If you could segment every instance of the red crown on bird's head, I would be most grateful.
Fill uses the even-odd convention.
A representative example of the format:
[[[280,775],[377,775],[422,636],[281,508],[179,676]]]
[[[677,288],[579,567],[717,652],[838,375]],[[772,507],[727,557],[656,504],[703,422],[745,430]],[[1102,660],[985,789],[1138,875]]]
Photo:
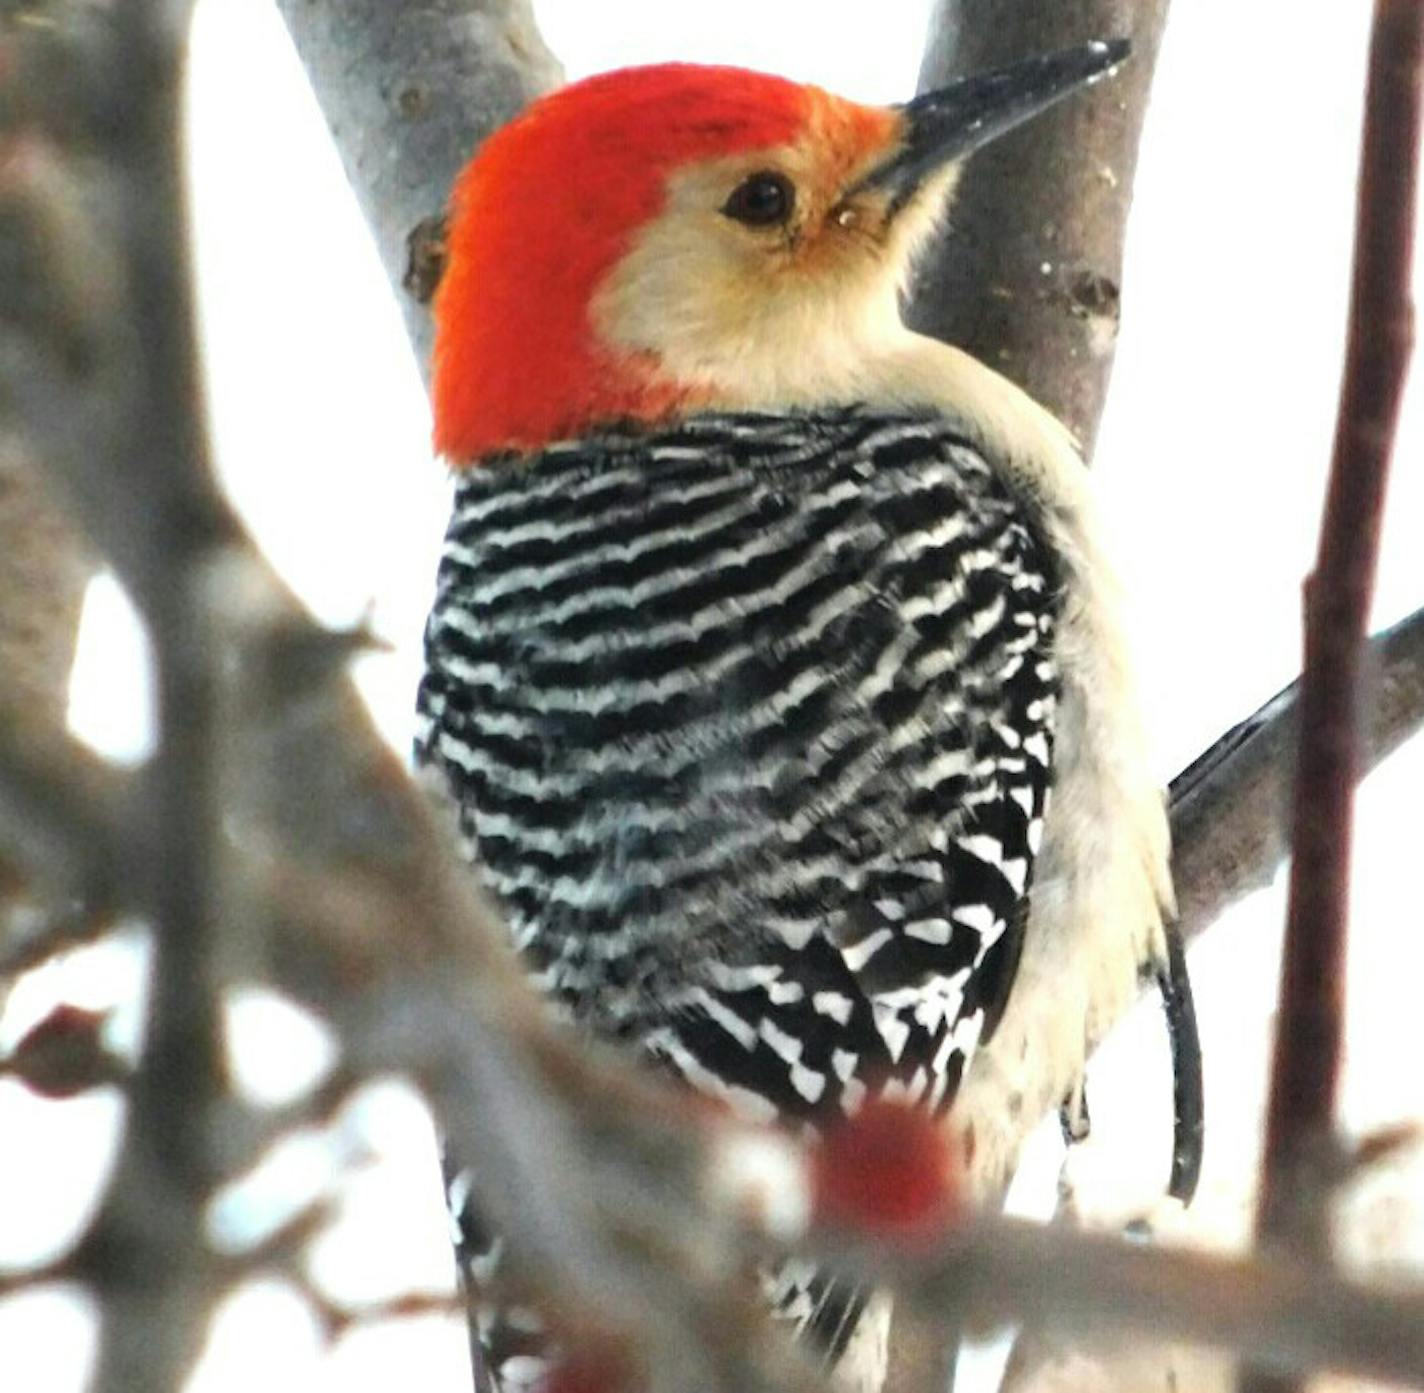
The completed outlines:
[[[499,451],[531,451],[610,422],[653,421],[700,407],[763,409],[863,399],[867,391],[896,394],[904,336],[895,298],[914,253],[944,206],[963,158],[1101,76],[1128,53],[1126,41],[1094,42],[960,80],[895,108],[861,106],[806,85],[739,69],[675,64],[617,71],[579,82],[543,99],[489,139],[457,181],[451,208],[446,274],[437,296],[434,394],[436,446],[457,466]]]
[[[689,166],[747,152],[786,146],[813,127],[838,164],[848,167],[892,138],[896,119],[890,110],[861,106],[786,79],[729,67],[670,64],[609,72],[570,85],[538,101],[487,140],[458,179],[451,201],[447,264],[435,303],[434,403],[436,448],[457,466],[501,450],[532,450],[601,421],[658,419],[698,404],[700,385],[667,377],[652,354],[615,349],[601,341],[590,313],[596,294],[642,227],[658,216],[670,175]]]

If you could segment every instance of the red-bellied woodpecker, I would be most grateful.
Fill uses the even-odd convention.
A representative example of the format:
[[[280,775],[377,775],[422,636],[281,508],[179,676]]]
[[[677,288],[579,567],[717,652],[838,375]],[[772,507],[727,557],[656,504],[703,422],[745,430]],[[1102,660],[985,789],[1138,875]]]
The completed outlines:
[[[1171,896],[1162,795],[1149,773],[1116,608],[1082,464],[1067,430],[1019,389],[964,353],[906,330],[897,303],[912,257],[943,212],[963,156],[1109,69],[1127,46],[1101,43],[1044,57],[882,110],[739,69],[673,65],[605,74],[548,96],[488,140],[457,183],[436,313],[436,446],[460,473],[428,634],[416,754],[449,784],[469,852],[500,903],[534,981],[576,1022],[627,1045],[749,1116],[814,1128],[879,1094],[930,1110],[962,1141],[973,1186],[987,1196],[1002,1186],[1030,1126],[1080,1086],[1086,1049],[1133,996],[1141,969],[1159,963]],[[858,1386],[875,1387],[883,1370],[883,1320],[863,1318],[863,1297],[794,1264],[770,1280],[776,1304],[834,1359],[855,1347]],[[533,1370],[514,1339],[492,1355],[508,1387]]]

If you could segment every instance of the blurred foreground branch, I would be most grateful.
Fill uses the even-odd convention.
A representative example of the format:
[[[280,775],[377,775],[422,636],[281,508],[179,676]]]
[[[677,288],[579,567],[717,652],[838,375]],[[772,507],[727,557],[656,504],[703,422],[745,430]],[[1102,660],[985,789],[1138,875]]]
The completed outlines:
[[[32,731],[62,726],[66,714],[68,686],[83,598],[94,566],[73,524],[65,517],[15,429],[4,398],[0,396],[0,720],[13,728],[21,721]],[[53,234],[43,215],[35,217],[35,193],[52,179],[53,168],[34,139],[34,93],[22,82],[7,81],[0,95],[0,241],[33,247]],[[5,327],[43,311],[50,284],[11,273],[8,263],[0,266],[0,356],[15,349]],[[0,916],[20,890],[14,865],[0,842]],[[8,58],[21,41],[15,18],[0,18],[0,73],[9,70]],[[29,7],[32,20],[59,8],[59,0]]]
[[[212,856],[220,811],[210,786],[213,649],[207,625],[202,566],[224,528],[226,509],[203,507],[206,468],[183,220],[180,88],[189,6],[148,0],[121,0],[105,8],[50,5],[42,23],[11,21],[5,32],[11,186],[0,261],[32,292],[8,300],[0,330],[0,386],[23,450],[47,469],[46,486],[67,497],[97,550],[119,568],[154,632],[162,713],[158,750],[131,808],[142,835],[98,836],[95,849],[124,845],[123,887],[153,933],[153,966],[143,1062],[128,1086],[128,1118],[113,1177],[87,1238],[118,1272],[161,1272],[161,1280],[119,1292],[100,1291],[101,1327],[94,1383],[101,1390],[174,1387],[192,1363],[204,1331],[212,1293],[210,1257],[203,1239],[203,1207],[211,1186],[209,1115],[218,1090],[217,1008],[212,934],[218,911]],[[31,755],[36,732],[58,745],[55,693],[49,696],[51,719],[12,723]],[[83,762],[69,759],[68,788],[47,810],[53,817],[86,780]],[[91,887],[118,877],[111,860],[91,878]],[[35,840],[52,849],[59,840],[52,825]]]

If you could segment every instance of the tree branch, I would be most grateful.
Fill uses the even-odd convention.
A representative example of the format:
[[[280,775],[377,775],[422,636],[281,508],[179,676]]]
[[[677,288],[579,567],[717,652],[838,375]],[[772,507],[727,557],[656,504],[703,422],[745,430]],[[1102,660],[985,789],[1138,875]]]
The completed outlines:
[[[1329,1256],[1337,1103],[1344,1056],[1348,918],[1355,787],[1362,762],[1360,724],[1368,615],[1375,587],[1387,478],[1413,343],[1413,315],[1410,294],[1421,119],[1424,114],[1424,4],[1419,0],[1375,0],[1356,216],[1355,257],[1342,388],[1317,560],[1304,588],[1305,668],[1300,684],[1298,762],[1293,806],[1290,887],[1257,1216],[1258,1244],[1293,1254],[1302,1268]],[[1305,1386],[1297,1370],[1284,1377],[1253,1362],[1243,1373],[1242,1387],[1256,1393],[1290,1393]]]
[[[967,163],[942,242],[919,278],[908,316],[913,327],[960,346],[1020,384],[1073,429],[1090,454],[1100,417],[1116,343],[1123,244],[1135,173],[1138,144],[1168,0],[1087,0],[1068,6],[1017,0],[939,0],[920,77],[922,91],[1038,53],[1091,40],[1127,36],[1133,53],[1110,83],[1037,116],[1031,126],[996,141]]]
[[[865,1262],[865,1267],[884,1269],[909,1304],[931,1311],[951,1298],[982,1320],[1022,1320],[1078,1334],[1133,1329],[1155,1339],[1178,1339],[1249,1355],[1280,1368],[1333,1370],[1413,1383],[1424,1379],[1424,1302],[1417,1291],[1386,1293],[1346,1281],[1329,1271],[1278,1259],[1231,1259],[1129,1244],[1120,1239],[1027,1222],[995,1218],[981,1220],[964,1233],[950,1236],[934,1254]]]
[[[62,730],[67,710],[68,684],[84,595],[94,565],[76,530],[51,497],[35,461],[9,426],[5,402],[0,398],[0,722],[23,720],[28,731]],[[55,173],[34,138],[35,102],[25,82],[9,82],[0,105],[0,244],[18,244],[32,252],[59,230],[47,226],[36,193]],[[11,274],[8,264],[0,275],[0,346],[7,340],[6,326],[32,316],[52,293],[53,282]],[[0,912],[19,887],[7,850],[0,852]],[[8,17],[0,22],[0,68],[23,46]],[[31,23],[56,6],[29,6]]]
[[[432,333],[420,268],[439,253],[440,221],[454,177],[483,139],[536,96],[563,82],[562,69],[539,35],[530,0],[433,0],[419,5],[388,0],[276,0],[307,71],[403,312],[422,374],[427,371]]]
[[[208,1155],[208,1112],[218,1090],[217,1025],[211,930],[216,918],[212,860],[219,810],[205,775],[212,709],[207,697],[214,654],[204,622],[204,562],[225,531],[226,510],[204,508],[207,471],[189,289],[181,162],[181,72],[189,10],[181,0],[119,0],[105,7],[54,6],[47,24],[19,25],[7,38],[7,81],[26,122],[17,136],[25,169],[0,240],[5,268],[41,292],[9,301],[0,328],[0,381],[14,431],[58,486],[144,610],[155,638],[161,698],[160,747],[133,811],[146,836],[125,838],[129,895],[152,929],[155,952],[143,1057],[131,1086],[123,1146],[88,1241],[124,1266],[156,1274],[139,1310],[104,1303],[95,1386],[102,1390],[177,1387],[198,1346],[214,1289],[203,1241],[202,1211],[212,1179]],[[106,782],[72,758],[70,781],[57,803]]]
[[[37,463],[12,430],[5,404],[0,400],[0,710],[26,713],[28,720],[63,725],[68,679],[84,590],[94,565],[71,522],[64,517],[41,476]],[[50,260],[51,276],[15,275],[23,258],[31,264],[46,260],[46,247],[66,242],[68,207],[66,177],[49,156],[43,130],[53,112],[52,95],[22,76],[41,46],[27,30],[46,23],[63,25],[63,4],[42,0],[17,17],[0,19],[0,61],[7,73],[4,97],[0,102],[0,242],[14,249],[0,276],[0,345],[7,343],[10,326],[51,317],[73,282]]]
[[[1368,616],[1374,589],[1389,464],[1414,336],[1410,292],[1424,63],[1424,4],[1419,0],[1377,0],[1372,31],[1357,212],[1355,260],[1343,385],[1318,557],[1305,589],[1305,670],[1301,680],[1299,760],[1294,803],[1290,896],[1267,1128],[1259,1229],[1263,1241],[1290,1241],[1317,1253],[1329,1248],[1323,1151],[1331,1141],[1343,1050],[1348,908],[1354,793],[1360,766],[1359,730]]]
[[[1211,926],[1234,902],[1269,885],[1289,850],[1286,831],[1301,685],[1297,680],[1232,729],[1172,781],[1170,796],[1174,879],[1177,886],[1180,930],[1189,941]],[[1422,608],[1371,640],[1364,679],[1371,691],[1363,726],[1362,777],[1424,726],[1424,612]]]

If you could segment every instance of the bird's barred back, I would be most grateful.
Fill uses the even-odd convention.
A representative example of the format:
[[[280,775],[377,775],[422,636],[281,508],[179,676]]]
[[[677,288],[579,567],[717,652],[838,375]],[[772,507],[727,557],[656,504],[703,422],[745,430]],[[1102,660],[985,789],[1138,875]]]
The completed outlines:
[[[1028,513],[974,448],[936,416],[847,410],[806,415],[708,414],[651,432],[611,432],[462,475],[442,556],[419,703],[418,760],[442,770],[459,810],[461,830],[539,986],[598,1033],[632,1041],[691,1083],[755,1116],[812,1124],[878,1089],[943,1111],[982,1032],[992,1027],[1012,978],[1048,787],[1057,677],[1052,646],[1058,599],[1049,556]]]

